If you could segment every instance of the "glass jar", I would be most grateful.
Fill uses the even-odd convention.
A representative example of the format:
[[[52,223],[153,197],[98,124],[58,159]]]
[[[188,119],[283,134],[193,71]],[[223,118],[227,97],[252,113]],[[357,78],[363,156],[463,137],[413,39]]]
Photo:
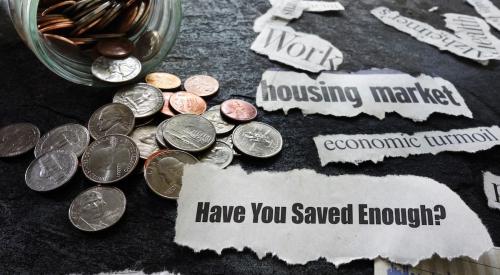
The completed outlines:
[[[45,66],[58,75],[72,82],[84,85],[93,86],[101,86],[118,85],[111,83],[107,83],[100,81],[94,77],[91,72],[91,66],[94,58],[89,54],[75,53],[75,51],[63,51],[56,44],[45,38],[38,30],[37,20],[39,0],[8,0],[10,15],[12,21],[19,35],[25,43]],[[145,54],[141,59],[142,65],[142,70],[139,77],[143,76],[155,68],[163,59],[167,55],[174,45],[179,32],[182,15],[181,0],[149,0],[152,7],[149,17],[141,31],[128,38],[137,45],[135,46],[149,47],[149,54]],[[146,50],[142,47],[142,51]]]

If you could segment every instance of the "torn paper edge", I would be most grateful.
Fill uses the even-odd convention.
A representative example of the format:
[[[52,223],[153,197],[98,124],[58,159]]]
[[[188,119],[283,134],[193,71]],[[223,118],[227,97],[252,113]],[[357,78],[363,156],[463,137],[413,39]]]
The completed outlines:
[[[500,176],[494,174],[490,172],[483,172],[483,190],[487,199],[487,203],[489,208],[493,209],[500,210],[500,202],[497,201],[496,197],[500,197]],[[491,185],[496,185],[496,187],[492,187]]]
[[[472,6],[473,6],[477,13],[481,15],[488,23],[499,31],[500,31],[500,9],[494,5],[491,1],[487,0],[466,0],[466,2]]]

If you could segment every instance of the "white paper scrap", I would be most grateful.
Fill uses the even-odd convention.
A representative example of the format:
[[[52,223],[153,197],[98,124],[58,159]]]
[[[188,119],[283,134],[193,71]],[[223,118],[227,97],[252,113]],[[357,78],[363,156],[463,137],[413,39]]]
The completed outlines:
[[[491,25],[500,31],[500,9],[494,5],[491,1],[487,0],[466,0],[469,4],[473,6],[478,13]]]
[[[275,16],[283,19],[290,20],[295,19],[301,17],[302,13],[303,13],[304,9],[301,4],[300,4],[302,0],[283,0],[282,2],[277,5],[272,8],[274,17]]]
[[[463,39],[455,35],[445,31],[436,29],[429,24],[406,17],[400,15],[399,12],[393,11],[385,7],[378,7],[371,11],[372,14],[384,23],[393,27],[412,36],[418,40],[436,47],[441,50],[445,50],[460,56],[477,61],[483,61],[493,59],[499,59],[499,55],[494,55],[477,47],[467,39]]]
[[[499,209],[500,211],[500,176],[494,175],[494,174],[490,172],[486,172],[483,174],[484,180],[484,191],[487,198],[488,204],[489,207],[493,209]]]
[[[477,17],[462,14],[448,13],[444,15],[445,19],[446,27],[454,31],[455,35],[465,40],[469,40],[478,48],[485,52],[487,52],[492,55],[500,56],[500,40],[491,34],[489,25],[483,20]]]
[[[304,11],[309,12],[318,12],[337,11],[341,11],[345,10],[344,6],[339,2],[316,1],[301,1],[301,5],[304,9]]]
[[[294,31],[292,28],[284,26],[266,25],[252,44],[251,49],[256,52],[267,56],[272,60],[278,61],[294,67],[312,72],[318,72],[324,70],[336,70],[343,60],[343,54],[329,42],[323,39],[318,36]]]
[[[313,114],[319,114],[352,117],[364,113],[383,119],[388,112],[396,112],[402,116],[417,121],[424,121],[433,113],[437,112],[456,116],[461,115],[472,118],[472,114],[462,97],[453,84],[442,78],[423,75],[416,77],[398,71],[383,69],[374,69],[355,73],[321,73],[316,80],[309,78],[307,74],[288,71],[280,71],[268,70],[262,75],[262,79],[257,89],[256,100],[257,105],[267,111],[274,111],[282,109],[286,114],[290,109],[299,108],[304,115]]]
[[[387,157],[408,157],[409,155],[434,154],[447,151],[452,152],[465,152],[472,153],[489,149],[500,144],[500,129],[497,125],[490,127],[482,127],[463,129],[457,129],[446,132],[438,131],[420,132],[410,135],[403,133],[370,134],[346,135],[341,134],[335,135],[321,135],[314,138],[322,166],[332,162],[342,162],[358,164],[367,161],[377,162],[382,161]]]
[[[413,176],[398,176],[372,177],[360,175],[348,176],[329,176],[318,174],[310,170],[297,170],[285,172],[257,172],[248,174],[238,166],[222,170],[200,164],[184,168],[183,184],[178,201],[175,242],[180,245],[187,246],[197,252],[208,249],[221,253],[224,248],[233,248],[240,251],[247,247],[252,249],[260,259],[270,253],[291,264],[302,264],[322,258],[338,266],[356,259],[373,259],[380,256],[402,264],[416,264],[421,260],[429,258],[435,253],[445,258],[468,256],[475,259],[494,246],[488,232],[476,214],[448,187],[429,178]]]
[[[259,33],[268,25],[281,26],[286,26],[289,22],[289,20],[282,19],[280,18],[274,17],[274,12],[273,8],[271,8],[265,13],[259,17],[254,21],[253,30],[254,32]]]

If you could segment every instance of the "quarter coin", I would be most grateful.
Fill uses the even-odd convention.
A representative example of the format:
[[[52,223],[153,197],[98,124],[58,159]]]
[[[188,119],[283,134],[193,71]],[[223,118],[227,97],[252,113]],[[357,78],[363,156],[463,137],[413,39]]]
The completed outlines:
[[[281,134],[274,128],[264,123],[258,122],[252,122],[238,126],[232,134],[233,145],[241,152],[246,155],[259,158],[266,158],[271,157],[277,154],[282,150],[283,142]]]
[[[0,129],[0,157],[12,157],[20,155],[25,153],[33,149],[38,142],[40,137],[40,132],[38,128],[32,124],[28,123],[19,123],[6,126]]]
[[[177,149],[189,152],[199,152],[208,149],[215,142],[216,132],[214,127],[211,122],[201,116],[195,115],[177,115],[177,116],[170,118],[163,127],[163,137],[168,144]]]
[[[220,110],[216,109],[211,109],[213,110],[206,111],[202,116],[209,120],[214,126],[216,130],[216,135],[221,135],[226,134],[230,132],[234,129],[235,125],[229,123],[223,119],[221,115]]]
[[[74,152],[61,150],[53,150],[42,155],[33,161],[28,168],[25,175],[25,180],[28,187],[34,191],[43,192],[55,190],[69,181],[76,173],[78,166],[78,158]]]
[[[215,78],[205,75],[196,75],[187,79],[184,84],[184,87],[186,91],[197,95],[203,97],[211,96],[217,92],[219,88],[219,83]]]
[[[77,124],[67,124],[58,127],[50,131],[41,137],[34,150],[35,157],[38,157],[50,151],[55,150],[63,150],[73,152],[79,157],[87,147],[90,141],[89,131],[84,126]]]
[[[146,126],[140,127],[135,129],[132,133],[130,137],[136,144],[138,148],[140,153],[140,157],[143,159],[147,159],[152,154],[160,149],[157,143],[156,138],[157,126]]]
[[[91,69],[92,74],[97,78],[103,81],[113,83],[119,83],[126,82],[132,80],[138,76],[141,72],[142,67],[140,61],[134,57],[131,56],[125,59],[112,59],[102,56],[96,59],[93,63]]]
[[[162,92],[157,88],[145,83],[138,83],[123,88],[114,95],[113,102],[123,104],[130,108],[134,114],[135,118],[142,118],[151,116],[158,112],[162,109],[164,105],[164,101]]]
[[[209,163],[214,165],[222,169],[230,165],[233,159],[233,149],[229,145],[225,143],[217,140],[213,147],[209,150],[201,155],[199,159],[201,163]]]
[[[227,117],[235,121],[242,122],[247,122],[252,120],[256,118],[257,114],[257,109],[251,104],[245,101],[236,99],[229,99],[231,100],[224,101],[221,105],[221,112]]]
[[[194,94],[182,91],[173,94],[170,98],[170,105],[173,109],[179,113],[184,114],[193,114],[200,115],[204,113],[207,107],[205,100],[198,96]]]
[[[99,41],[96,46],[98,53],[106,57],[117,59],[127,58],[133,51],[134,46],[132,42],[126,38],[122,37],[121,38],[105,39]]]
[[[164,198],[173,199],[177,199],[182,186],[183,168],[185,164],[194,164],[199,161],[193,156],[183,151],[171,150],[165,150],[155,155],[148,163],[145,170],[145,178],[148,185],[151,190],[158,195]]]
[[[100,108],[94,112],[89,121],[88,127],[91,135],[94,139],[98,139],[104,136],[109,135],[117,134],[126,135],[130,134],[134,128],[135,123],[135,119],[132,110],[125,105],[118,103],[112,103],[104,106]]]
[[[113,183],[123,179],[131,173],[138,164],[140,154],[138,149],[133,140],[126,136],[120,135],[110,135],[101,138],[93,142],[85,151],[82,157],[82,168],[84,173],[87,178],[96,183],[105,184]]]
[[[157,88],[162,89],[170,90],[179,88],[181,86],[181,82],[180,78],[175,75],[167,73],[161,72],[154,72],[156,73],[151,73],[146,76],[146,82],[151,85]]]
[[[123,192],[117,188],[97,186],[86,190],[77,196],[73,201],[69,209],[69,217],[70,221],[77,229],[88,232],[96,232],[110,227],[118,222],[124,214],[126,207],[126,198]]]

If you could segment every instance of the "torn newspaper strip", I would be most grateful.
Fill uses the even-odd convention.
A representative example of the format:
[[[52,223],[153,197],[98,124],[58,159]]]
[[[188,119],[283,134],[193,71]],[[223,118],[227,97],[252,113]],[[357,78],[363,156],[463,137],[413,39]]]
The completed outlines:
[[[356,259],[373,259],[380,256],[397,263],[416,265],[421,260],[429,258],[435,253],[445,258],[468,256],[475,259],[493,246],[490,236],[478,217],[457,195],[445,185],[428,178],[413,176],[398,176],[372,177],[360,175],[352,176],[329,176],[318,174],[311,170],[297,170],[285,172],[257,172],[248,174],[238,166],[222,170],[203,165],[185,166],[182,188],[178,202],[175,243],[190,247],[196,252],[208,249],[221,253],[223,249],[232,248],[240,251],[247,247],[251,249],[261,258],[269,254],[275,255],[289,264],[302,264],[322,258],[338,266]]]
[[[387,157],[407,157],[411,155],[432,154],[436,154],[447,151],[452,152],[467,152],[472,153],[489,149],[500,144],[500,129],[498,126],[484,127],[451,130],[447,132],[436,131],[424,132],[420,132],[410,135],[403,133],[369,134],[347,135],[340,134],[334,135],[322,135],[314,138],[322,167],[331,162],[335,162],[352,163],[357,164],[368,161],[377,162],[382,161]]]
[[[462,97],[453,84],[442,78],[423,75],[416,77],[397,71],[386,69],[374,69],[353,73],[321,73],[316,80],[309,78],[307,74],[288,71],[269,70],[264,73],[257,89],[256,100],[257,105],[267,111],[274,111],[282,109],[286,114],[290,109],[299,108],[304,115],[313,114],[319,114],[351,117],[364,113],[383,119],[388,112],[396,112],[402,116],[417,121],[425,121],[433,112],[442,113],[456,116],[461,115],[472,118],[472,114]]]
[[[491,25],[500,31],[500,9],[494,5],[491,1],[487,0],[466,0],[469,4],[473,6],[478,13],[479,14]]]
[[[491,34],[489,25],[483,20],[477,17],[467,15],[451,13],[446,13],[448,14],[444,14],[446,26],[449,29],[454,31],[455,35],[465,40],[469,40],[479,49],[492,55],[500,56],[500,40]]]
[[[486,172],[483,174],[484,180],[484,191],[487,198],[488,204],[489,207],[493,209],[499,209],[500,211],[500,176],[498,176],[490,172]]]
[[[309,12],[318,12],[337,11],[341,11],[345,10],[344,6],[339,2],[316,1],[301,1],[301,5],[304,9],[304,11]]]
[[[500,59],[500,55],[494,55],[489,51],[485,51],[478,47],[468,39],[463,39],[455,35],[445,31],[436,29],[429,24],[406,17],[400,15],[398,11],[393,11],[385,7],[378,7],[371,11],[372,14],[384,23],[393,27],[412,36],[418,40],[436,47],[441,50],[445,50],[453,53],[457,55],[477,61],[485,61],[493,59]]]
[[[294,67],[312,72],[317,72],[325,70],[336,70],[343,60],[343,54],[329,42],[323,39],[318,36],[294,31],[292,28],[284,26],[266,25],[251,46],[252,50],[260,54],[266,55],[271,59]]]
[[[281,26],[286,26],[289,22],[289,20],[287,20],[275,17],[273,8],[271,8],[265,13],[259,17],[254,21],[253,30],[254,32],[259,33],[268,25]]]

